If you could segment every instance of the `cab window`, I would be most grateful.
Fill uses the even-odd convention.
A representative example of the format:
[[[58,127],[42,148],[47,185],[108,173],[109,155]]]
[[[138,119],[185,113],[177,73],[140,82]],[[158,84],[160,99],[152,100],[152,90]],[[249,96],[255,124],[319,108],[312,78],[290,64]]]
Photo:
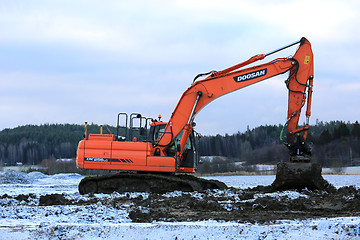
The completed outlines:
[[[164,132],[166,125],[164,124],[160,125],[156,125],[154,128],[153,138],[154,142],[157,142],[160,137],[161,137]]]

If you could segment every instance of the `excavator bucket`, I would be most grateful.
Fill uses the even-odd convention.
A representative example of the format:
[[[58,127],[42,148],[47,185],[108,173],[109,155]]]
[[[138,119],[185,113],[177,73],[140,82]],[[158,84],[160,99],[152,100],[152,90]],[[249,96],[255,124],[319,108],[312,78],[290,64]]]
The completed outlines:
[[[291,162],[287,163],[283,162],[277,164],[277,170],[276,177],[275,181],[271,185],[274,190],[287,190],[294,189],[301,190],[306,188],[310,190],[323,190],[330,191],[336,189],[324,179],[321,174],[322,170],[321,165],[317,163]]]

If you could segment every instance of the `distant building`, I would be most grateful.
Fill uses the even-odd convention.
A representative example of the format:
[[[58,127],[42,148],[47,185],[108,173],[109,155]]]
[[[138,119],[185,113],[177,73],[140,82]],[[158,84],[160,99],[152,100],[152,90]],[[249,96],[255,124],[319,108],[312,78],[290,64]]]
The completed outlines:
[[[61,159],[56,159],[56,162],[69,163],[75,160],[71,158],[59,158]]]

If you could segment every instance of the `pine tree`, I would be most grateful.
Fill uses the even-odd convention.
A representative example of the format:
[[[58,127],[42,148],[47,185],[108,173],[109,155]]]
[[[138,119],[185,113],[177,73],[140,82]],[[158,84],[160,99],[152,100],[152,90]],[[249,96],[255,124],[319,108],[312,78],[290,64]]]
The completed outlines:
[[[332,139],[332,137],[328,129],[325,129],[321,134],[319,138],[319,144],[324,144],[329,143]]]
[[[352,130],[351,135],[355,137],[360,138],[360,125],[357,120],[353,125],[353,129]]]

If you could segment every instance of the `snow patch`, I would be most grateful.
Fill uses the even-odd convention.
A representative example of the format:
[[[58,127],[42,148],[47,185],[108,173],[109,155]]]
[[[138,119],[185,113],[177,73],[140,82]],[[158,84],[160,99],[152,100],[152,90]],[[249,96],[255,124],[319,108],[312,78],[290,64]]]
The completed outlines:
[[[1,172],[0,173],[0,184],[13,184],[17,183],[28,184],[33,182],[33,178],[27,174],[25,173],[12,170],[11,171]]]
[[[254,195],[254,199],[266,197],[270,197],[274,198],[278,200],[280,200],[283,198],[287,198],[292,200],[295,199],[302,197],[305,198],[309,198],[309,196],[295,191],[285,191],[281,192],[268,193],[262,194],[256,194]]]

